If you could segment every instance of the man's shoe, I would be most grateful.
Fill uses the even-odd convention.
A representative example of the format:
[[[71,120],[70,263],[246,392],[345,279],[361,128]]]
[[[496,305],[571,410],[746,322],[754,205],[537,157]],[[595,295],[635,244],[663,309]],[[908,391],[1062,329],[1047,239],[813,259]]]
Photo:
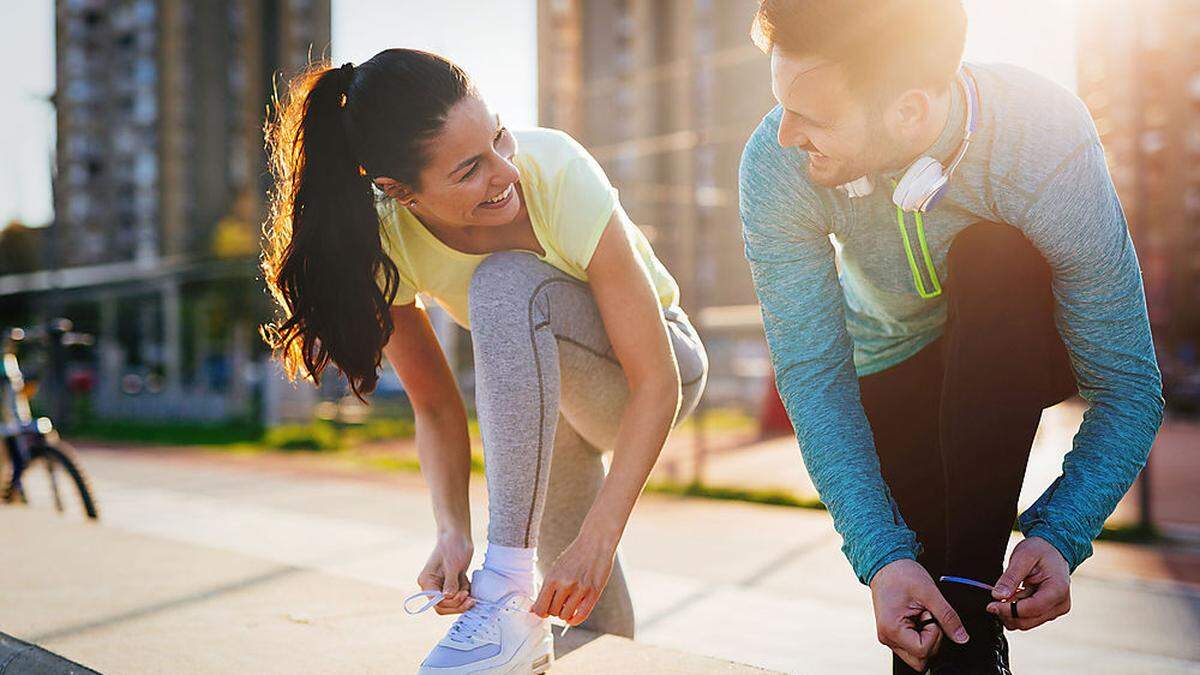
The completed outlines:
[[[1004,634],[1004,628],[998,618],[989,615],[986,621],[978,621],[968,628],[970,639],[966,644],[961,645],[943,637],[939,651],[930,661],[928,672],[932,675],[1012,675],[1009,663],[1008,643]]]

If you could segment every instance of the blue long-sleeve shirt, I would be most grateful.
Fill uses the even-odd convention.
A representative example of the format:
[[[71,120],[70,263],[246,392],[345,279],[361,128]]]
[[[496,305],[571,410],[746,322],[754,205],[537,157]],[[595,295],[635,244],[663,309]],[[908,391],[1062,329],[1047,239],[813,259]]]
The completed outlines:
[[[1091,542],[1143,466],[1162,418],[1162,386],[1151,339],[1139,264],[1091,116],[1075,95],[1029,71],[1005,65],[968,65],[979,86],[982,114],[974,140],[942,201],[924,217],[924,230],[935,272],[942,269],[953,237],[966,226],[982,221],[1003,222],[1019,228],[1047,260],[1052,269],[1056,325],[1068,349],[1080,391],[1089,406],[1059,478],[1018,520],[1024,535],[1043,537],[1060,551],[1073,569],[1091,554]],[[889,368],[913,355],[941,335],[946,315],[944,297],[920,298],[900,233],[889,186],[900,174],[875,175],[875,193],[852,201],[840,190],[814,185],[807,176],[807,153],[778,145],[777,132],[782,111],[778,106],[765,117],[746,145],[740,168],[740,200],[745,250],[760,303],[778,389],[794,427],[805,464],[844,541],[843,549],[861,582],[866,583],[888,562],[917,556],[918,545],[882,479],[871,431],[861,404],[857,378]],[[965,110],[963,92],[955,86],[949,121],[928,154],[939,158],[952,154],[961,140]],[[910,213],[906,224],[917,256],[921,256]]]

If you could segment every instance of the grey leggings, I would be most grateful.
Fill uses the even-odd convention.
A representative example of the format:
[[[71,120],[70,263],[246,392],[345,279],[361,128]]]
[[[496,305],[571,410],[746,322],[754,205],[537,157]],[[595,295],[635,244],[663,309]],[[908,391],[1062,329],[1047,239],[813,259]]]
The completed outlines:
[[[490,254],[477,268],[469,288],[469,308],[476,373],[476,410],[483,442],[489,501],[488,541],[502,546],[537,547],[538,563],[543,575],[574,539],[605,478],[602,453],[612,450],[619,422],[629,394],[623,370],[616,359],[589,286],[525,252],[507,251]],[[676,307],[663,310],[682,383],[682,403],[676,424],[695,408],[705,385],[708,368],[706,351],[684,312]],[[618,558],[606,590],[583,628],[632,637],[633,631],[632,605]]]

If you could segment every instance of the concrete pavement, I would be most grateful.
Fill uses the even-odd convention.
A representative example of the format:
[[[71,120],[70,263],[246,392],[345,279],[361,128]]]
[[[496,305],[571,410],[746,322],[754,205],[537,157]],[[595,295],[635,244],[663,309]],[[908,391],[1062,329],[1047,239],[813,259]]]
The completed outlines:
[[[257,457],[191,451],[85,450],[81,454],[99,495],[104,522],[98,527],[70,526],[11,509],[0,509],[0,541],[4,541],[0,629],[103,672],[409,672],[450,621],[430,614],[407,618],[398,608],[432,543],[427,495],[418,476],[345,469],[313,456]],[[790,673],[884,673],[888,653],[875,642],[868,595],[851,577],[825,513],[797,509],[647,495],[634,514],[622,546],[639,618],[638,644],[603,637],[566,655],[553,672],[739,672],[733,661]],[[1095,558],[1076,573],[1072,615],[1036,631],[1011,636],[1018,673],[1200,673],[1200,587],[1178,581],[1170,574],[1169,553],[1191,561],[1194,553],[1100,544]],[[472,508],[482,554],[485,495],[477,479]],[[1156,565],[1166,573],[1143,575],[1135,570]]]

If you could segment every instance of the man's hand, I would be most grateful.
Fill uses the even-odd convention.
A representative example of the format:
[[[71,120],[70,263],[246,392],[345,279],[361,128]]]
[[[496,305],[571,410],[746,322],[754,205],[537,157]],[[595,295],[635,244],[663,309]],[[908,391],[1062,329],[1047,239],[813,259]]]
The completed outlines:
[[[936,652],[944,633],[957,643],[966,643],[969,637],[958,615],[945,599],[928,573],[919,563],[910,559],[901,559],[884,566],[873,577],[870,584],[876,618],[878,639],[915,670],[923,671],[930,656]]]
[[[1020,542],[1013,550],[1007,568],[994,587],[993,596],[997,601],[987,605],[987,611],[997,616],[1009,630],[1028,630],[1066,614],[1070,608],[1070,586],[1069,565],[1057,549],[1047,541],[1038,537],[1030,537]],[[1011,606],[1016,601],[1018,618],[1013,618]]]

